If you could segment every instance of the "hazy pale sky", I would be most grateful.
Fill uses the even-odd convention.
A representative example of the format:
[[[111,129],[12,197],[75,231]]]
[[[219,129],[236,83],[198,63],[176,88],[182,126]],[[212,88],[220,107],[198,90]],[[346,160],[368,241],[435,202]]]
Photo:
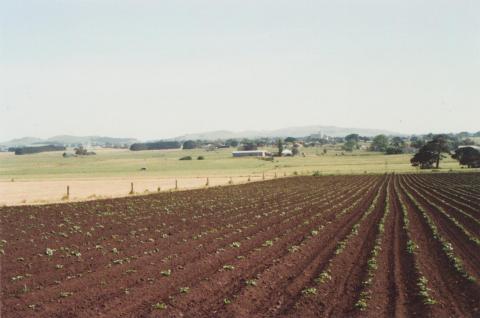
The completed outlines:
[[[275,0],[174,0],[170,1],[114,0],[7,0],[0,3],[0,141],[23,136],[47,137],[59,134],[120,136],[147,139],[170,137],[186,133],[225,129],[230,130],[269,129],[313,124],[386,129],[406,133],[476,131],[480,129],[480,1],[404,0],[333,1]]]

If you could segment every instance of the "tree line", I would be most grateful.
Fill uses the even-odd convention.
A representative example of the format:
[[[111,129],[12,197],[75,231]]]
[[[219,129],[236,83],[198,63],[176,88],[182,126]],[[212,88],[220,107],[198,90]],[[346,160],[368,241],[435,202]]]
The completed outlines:
[[[473,141],[464,140],[463,143],[453,136],[449,135],[441,134],[432,136],[430,140],[425,141],[411,160],[411,165],[420,167],[422,169],[430,169],[434,168],[438,169],[442,159],[446,158],[445,154],[449,154],[452,158],[458,160],[460,165],[470,168],[480,168],[480,147],[475,145]]]
[[[16,156],[17,155],[22,155],[39,153],[43,152],[58,151],[62,151],[66,149],[64,146],[50,145],[44,145],[46,146],[42,146],[22,147],[12,147],[7,150],[10,152],[14,152]]]

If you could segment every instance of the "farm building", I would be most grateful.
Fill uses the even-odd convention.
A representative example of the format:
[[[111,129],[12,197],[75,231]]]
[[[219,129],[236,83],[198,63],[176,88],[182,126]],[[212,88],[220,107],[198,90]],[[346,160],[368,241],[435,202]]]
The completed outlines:
[[[293,156],[293,154],[292,150],[288,149],[284,149],[282,152],[282,156]]]
[[[246,151],[236,151],[232,152],[233,157],[246,157],[250,156],[257,157],[264,157],[268,155],[268,152],[267,152],[263,150],[250,150]]]

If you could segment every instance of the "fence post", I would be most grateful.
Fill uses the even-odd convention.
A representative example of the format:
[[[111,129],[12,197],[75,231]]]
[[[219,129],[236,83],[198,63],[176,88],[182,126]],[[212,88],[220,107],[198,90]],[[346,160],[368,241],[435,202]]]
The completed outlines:
[[[69,199],[70,192],[70,188],[68,184],[67,187],[67,191],[66,198]]]
[[[134,194],[134,186],[132,181],[131,184],[131,189],[129,193],[130,194]]]
[[[157,192],[161,192],[161,187],[159,187],[161,186],[157,187]]]
[[[251,180],[251,178],[249,174],[248,179],[247,181],[250,182]]]
[[[209,185],[209,179],[207,176],[206,181],[206,182],[205,186],[208,187]]]
[[[175,190],[178,190],[178,181],[179,180],[175,179]]]
[[[265,180],[265,174],[266,173],[262,172],[262,180]]]

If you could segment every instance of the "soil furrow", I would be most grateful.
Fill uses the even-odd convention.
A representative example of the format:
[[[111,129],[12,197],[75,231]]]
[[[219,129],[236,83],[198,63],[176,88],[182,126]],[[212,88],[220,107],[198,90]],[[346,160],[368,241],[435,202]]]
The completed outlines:
[[[430,307],[432,317],[450,316],[461,317],[474,317],[479,309],[476,299],[480,299],[480,293],[478,285],[467,280],[457,273],[443,251],[440,242],[433,238],[433,233],[412,202],[401,188],[399,192],[407,206],[410,220],[411,231],[413,240],[418,244],[420,252],[417,254],[417,259],[425,275],[428,278],[432,296],[438,302]]]

